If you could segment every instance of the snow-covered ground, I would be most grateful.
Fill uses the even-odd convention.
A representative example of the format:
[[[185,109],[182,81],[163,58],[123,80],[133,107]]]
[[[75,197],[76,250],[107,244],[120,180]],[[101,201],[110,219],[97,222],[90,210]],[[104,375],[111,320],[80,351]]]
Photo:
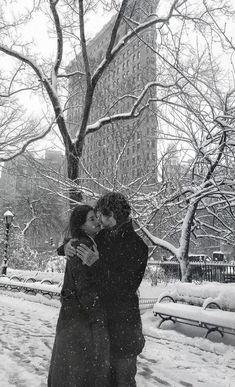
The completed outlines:
[[[235,338],[231,337],[217,340],[219,336],[203,339],[203,331],[192,327],[167,325],[162,329],[157,329],[157,320],[150,309],[142,315],[144,331],[146,335],[146,345],[138,360],[137,387],[163,386],[180,387],[184,386],[189,387],[235,387]],[[46,387],[46,380],[55,331],[55,327],[59,310],[57,300],[47,300],[44,296],[34,296],[2,291],[0,295],[0,342],[0,387],[14,386],[19,387]],[[167,289],[163,286],[151,287],[148,283],[143,282],[140,289],[141,297],[155,297]],[[44,304],[45,299],[48,305]]]

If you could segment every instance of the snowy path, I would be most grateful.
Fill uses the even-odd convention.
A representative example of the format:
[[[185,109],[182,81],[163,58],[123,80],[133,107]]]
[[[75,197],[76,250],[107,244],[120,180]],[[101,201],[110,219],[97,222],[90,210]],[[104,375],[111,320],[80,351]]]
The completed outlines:
[[[203,350],[185,342],[175,341],[163,339],[158,340],[154,339],[150,340],[148,339],[146,347],[140,357],[138,365],[138,386],[143,387],[155,386],[188,387],[197,387],[201,386],[208,387],[235,387],[235,353],[231,363],[224,359],[224,353],[218,354]]]
[[[167,330],[156,330],[155,338],[147,338],[145,348],[138,361],[138,387],[165,386],[177,387],[181,386],[192,387],[235,387],[235,355],[234,348],[223,344],[211,343],[207,340],[182,336],[178,333]],[[23,299],[13,298],[0,294],[0,387],[14,386],[19,387],[46,387],[46,380],[58,313],[58,308],[28,301]],[[154,332],[151,326],[146,326],[148,330]]]

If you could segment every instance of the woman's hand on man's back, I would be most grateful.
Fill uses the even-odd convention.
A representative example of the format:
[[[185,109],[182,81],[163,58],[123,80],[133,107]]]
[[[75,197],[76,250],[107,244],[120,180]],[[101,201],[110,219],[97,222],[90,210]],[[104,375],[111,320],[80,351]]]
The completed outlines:
[[[72,256],[76,255],[76,248],[71,244],[77,239],[71,239],[65,244],[64,248],[64,252],[67,257],[74,257]]]
[[[82,243],[77,246],[73,246],[74,241],[76,245],[76,239],[71,239],[65,244],[64,248],[64,252],[68,259],[76,255],[82,260],[83,264],[85,264],[88,266],[90,266],[99,259],[99,254],[97,249],[95,245],[94,244],[91,250],[89,247]]]

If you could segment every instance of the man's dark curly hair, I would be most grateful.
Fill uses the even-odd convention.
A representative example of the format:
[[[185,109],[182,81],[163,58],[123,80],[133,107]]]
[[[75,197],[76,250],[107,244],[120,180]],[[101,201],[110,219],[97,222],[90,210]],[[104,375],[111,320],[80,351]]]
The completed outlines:
[[[117,224],[119,224],[127,220],[131,212],[131,208],[126,198],[123,194],[116,192],[112,192],[104,195],[98,200],[95,209],[96,212],[100,212],[105,216],[110,216],[112,211],[114,217],[117,222]]]

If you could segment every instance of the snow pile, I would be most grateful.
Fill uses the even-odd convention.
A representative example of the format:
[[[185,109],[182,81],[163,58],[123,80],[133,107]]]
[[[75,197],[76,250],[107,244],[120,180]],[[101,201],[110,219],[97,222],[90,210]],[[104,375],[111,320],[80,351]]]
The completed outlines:
[[[184,302],[189,304],[198,305],[205,307],[207,306],[209,302],[215,302],[219,305],[221,309],[235,311],[235,284],[233,283],[226,284],[214,282],[212,283],[208,283],[197,285],[189,283],[177,283],[168,287],[165,291],[161,293],[159,297],[159,302],[164,297],[171,296],[175,301],[179,301]]]
[[[0,289],[0,295],[3,296],[7,296],[13,299],[19,299],[22,301],[24,300],[32,302],[36,304],[43,304],[45,305],[54,307],[59,308],[61,305],[60,301],[57,299],[51,299],[50,297],[48,298],[47,296],[40,294],[39,293],[35,295],[23,293],[22,291],[16,292],[5,290]]]
[[[205,300],[203,304],[203,308],[205,308],[207,307],[209,303],[215,303],[221,308],[219,309],[227,310],[235,312],[235,287],[229,289],[221,290],[221,292],[219,292],[217,297],[213,298],[211,298],[211,297]]]

